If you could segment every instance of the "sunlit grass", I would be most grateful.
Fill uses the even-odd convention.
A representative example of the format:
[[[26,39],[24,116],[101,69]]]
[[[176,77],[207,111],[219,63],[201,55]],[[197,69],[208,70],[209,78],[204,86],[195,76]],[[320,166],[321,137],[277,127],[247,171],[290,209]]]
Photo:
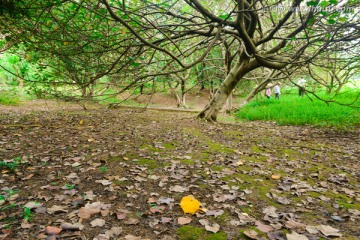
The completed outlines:
[[[302,97],[297,96],[297,94],[283,94],[280,99],[262,99],[251,102],[240,111],[236,112],[236,116],[241,119],[252,120],[262,120],[275,121],[281,125],[309,125],[335,127],[346,127],[360,125],[360,100],[359,98],[360,90],[348,91],[335,95],[329,95],[325,93],[321,93],[317,96],[327,100],[336,101],[327,103],[318,99],[311,95]],[[349,104],[353,103],[352,107],[341,105],[337,103],[345,104]]]

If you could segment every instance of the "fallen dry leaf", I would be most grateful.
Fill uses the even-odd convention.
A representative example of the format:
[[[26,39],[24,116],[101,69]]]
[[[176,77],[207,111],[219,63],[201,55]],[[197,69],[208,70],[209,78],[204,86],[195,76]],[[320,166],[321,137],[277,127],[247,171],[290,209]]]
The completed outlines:
[[[80,230],[84,229],[84,225],[83,225],[80,223],[70,224],[72,223],[65,223],[67,222],[61,224],[61,228],[65,230],[76,231],[82,231]]]
[[[212,216],[216,217],[221,216],[224,212],[224,210],[208,210],[203,212],[206,212],[206,216]]]
[[[314,234],[315,235],[319,233],[319,232],[315,226],[306,226],[306,231],[310,233],[310,234]]]
[[[277,202],[285,205],[289,205],[291,202],[288,198],[284,197],[278,197],[276,200]]]
[[[139,223],[139,220],[136,218],[129,218],[126,222],[125,220],[125,224],[130,225],[135,225]]]
[[[277,209],[273,206],[270,206],[266,208],[263,211],[263,213],[270,217],[274,218],[278,218],[279,216],[276,212]]]
[[[272,175],[271,178],[275,180],[279,180],[281,177],[281,175],[275,174],[276,175]]]
[[[57,235],[61,233],[62,229],[57,227],[49,226],[48,225],[45,229],[45,233],[49,235],[54,234],[52,235]]]
[[[65,213],[69,211],[67,209],[66,211],[66,206],[61,206],[55,205],[50,208],[47,208],[47,212],[50,214],[57,213]]]
[[[85,219],[87,219],[91,217],[93,215],[101,212],[101,210],[96,208],[83,207],[79,209],[78,217]]]
[[[248,238],[253,239],[257,239],[258,237],[258,233],[255,231],[251,229],[247,229],[249,230],[246,230],[243,232]]]
[[[112,183],[112,182],[106,179],[102,179],[104,180],[97,180],[94,182],[99,183],[100,183],[105,186],[113,184]]]
[[[105,237],[106,236],[110,238],[113,238],[121,234],[123,230],[122,229],[121,227],[112,227],[111,229],[106,231],[105,233]]]
[[[95,200],[93,199],[97,196],[92,192],[94,191],[87,191],[86,193],[85,191],[85,196],[83,197],[85,201],[86,200]]]
[[[172,203],[173,201],[174,203],[174,199],[172,198],[165,198],[161,197],[156,201],[160,204],[167,204],[168,205]]]
[[[28,220],[23,220],[21,223],[21,228],[25,229],[29,229],[33,227],[35,224],[31,224],[26,221]]]
[[[339,233],[341,231],[330,226],[324,225],[320,225],[316,227],[319,231],[327,237],[341,237],[342,235],[343,234]]]
[[[161,218],[161,223],[163,224],[170,223],[172,220],[172,218],[164,217]]]
[[[26,177],[20,179],[23,180],[27,180],[31,179],[34,175],[35,174],[30,174]]]
[[[300,234],[298,234],[298,233],[294,231],[290,234],[286,234],[287,240],[309,240],[307,236]]]
[[[126,239],[124,240],[141,240],[143,239],[139,236],[130,235],[126,235],[124,238]]]
[[[40,203],[35,201],[32,201],[27,203],[23,206],[30,209],[33,209],[38,208],[43,206],[44,205]]]
[[[261,221],[256,221],[255,224],[257,228],[258,229],[262,232],[266,233],[270,232],[274,230],[274,228],[269,225],[266,225],[260,222]]]
[[[180,193],[188,191],[188,188],[177,185],[176,185],[172,187],[171,186],[170,191],[174,192],[178,192]]]
[[[216,223],[211,223],[209,220],[205,219],[201,219],[199,220],[200,224],[204,226],[206,230],[211,232],[216,233],[220,230],[220,225]]]
[[[156,213],[163,213],[164,209],[165,211],[165,206],[154,206],[153,208],[152,206],[149,210],[150,212],[155,214]]]
[[[178,220],[178,224],[183,225],[185,225],[191,223],[192,219],[188,217],[179,217]]]
[[[289,229],[296,230],[301,232],[305,231],[306,227],[306,225],[299,222],[297,222],[294,220],[291,219],[285,222],[285,227]]]
[[[92,227],[103,227],[105,224],[105,220],[97,218],[97,219],[94,220],[90,223]]]

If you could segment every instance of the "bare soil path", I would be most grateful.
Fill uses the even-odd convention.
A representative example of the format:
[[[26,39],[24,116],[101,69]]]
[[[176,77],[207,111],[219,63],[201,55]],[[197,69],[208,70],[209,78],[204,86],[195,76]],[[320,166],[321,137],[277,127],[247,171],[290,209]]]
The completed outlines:
[[[236,124],[211,124],[194,120],[194,113],[131,109],[106,110],[92,105],[85,112],[80,106],[66,103],[34,101],[18,107],[0,107],[0,232],[0,239],[207,239],[324,239],[341,237],[341,239],[359,239],[360,199],[360,132],[338,132],[334,130],[305,127],[279,126],[269,122],[247,122]],[[186,195],[192,195],[202,203],[202,209],[194,215],[184,214],[178,202]]]

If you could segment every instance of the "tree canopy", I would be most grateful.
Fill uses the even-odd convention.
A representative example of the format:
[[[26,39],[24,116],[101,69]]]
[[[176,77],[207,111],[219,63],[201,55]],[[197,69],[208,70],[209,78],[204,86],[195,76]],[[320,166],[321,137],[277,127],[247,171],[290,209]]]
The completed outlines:
[[[272,69],[262,79],[271,79],[274,72],[288,76],[294,68],[303,69],[312,64],[317,64],[328,52],[339,52],[331,56],[342,61],[357,62],[356,55],[359,43],[360,31],[358,1],[317,0],[311,1],[294,0],[290,1],[251,1],[229,0],[225,1],[175,0],[135,0],[131,1],[121,0],[59,0],[53,1],[24,0],[20,1],[3,1],[1,21],[2,49],[10,49],[22,44],[24,57],[28,60],[52,69],[60,77],[46,80],[53,83],[77,85],[81,90],[83,98],[91,93],[91,86],[97,83],[100,78],[107,76],[120,91],[142,86],[148,82],[160,77],[169,77],[174,83],[181,72],[196,71],[205,62],[210,68],[217,67],[223,71],[222,80],[209,104],[198,116],[202,118],[214,120],[235,87],[254,71],[261,69]],[[197,72],[197,77],[200,83],[201,77]],[[257,89],[261,90],[266,81]]]

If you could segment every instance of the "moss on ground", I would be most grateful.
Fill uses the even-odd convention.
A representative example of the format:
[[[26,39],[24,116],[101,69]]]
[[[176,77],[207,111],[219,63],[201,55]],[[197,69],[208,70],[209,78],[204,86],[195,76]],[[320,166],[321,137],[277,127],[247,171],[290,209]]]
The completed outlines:
[[[149,169],[155,169],[159,167],[159,165],[157,161],[152,159],[151,159],[139,158],[141,159],[137,159],[137,161],[133,161],[133,163],[141,166],[145,166]]]
[[[195,227],[191,226],[183,226],[177,229],[177,235],[180,240],[196,240],[203,239],[205,234],[205,230],[202,228]]]
[[[195,227],[191,226],[183,226],[177,229],[177,233],[178,239],[183,240],[226,240],[228,239],[226,233],[222,232],[215,233],[211,233],[207,232],[204,228]]]
[[[129,185],[130,182],[128,181],[112,180],[113,183],[118,186],[125,186]]]
[[[206,143],[209,148],[209,151],[216,153],[234,153],[234,149],[231,148],[223,145],[219,143],[215,142],[211,140],[206,140]]]
[[[171,149],[169,150],[174,149],[176,148],[174,144],[172,143],[165,143],[161,145],[166,149]]]
[[[179,161],[182,162],[180,163],[187,165],[194,165],[195,163],[195,161],[191,159],[184,159]]]
[[[256,153],[262,153],[263,151],[256,145],[252,145],[251,148],[252,151]]]

